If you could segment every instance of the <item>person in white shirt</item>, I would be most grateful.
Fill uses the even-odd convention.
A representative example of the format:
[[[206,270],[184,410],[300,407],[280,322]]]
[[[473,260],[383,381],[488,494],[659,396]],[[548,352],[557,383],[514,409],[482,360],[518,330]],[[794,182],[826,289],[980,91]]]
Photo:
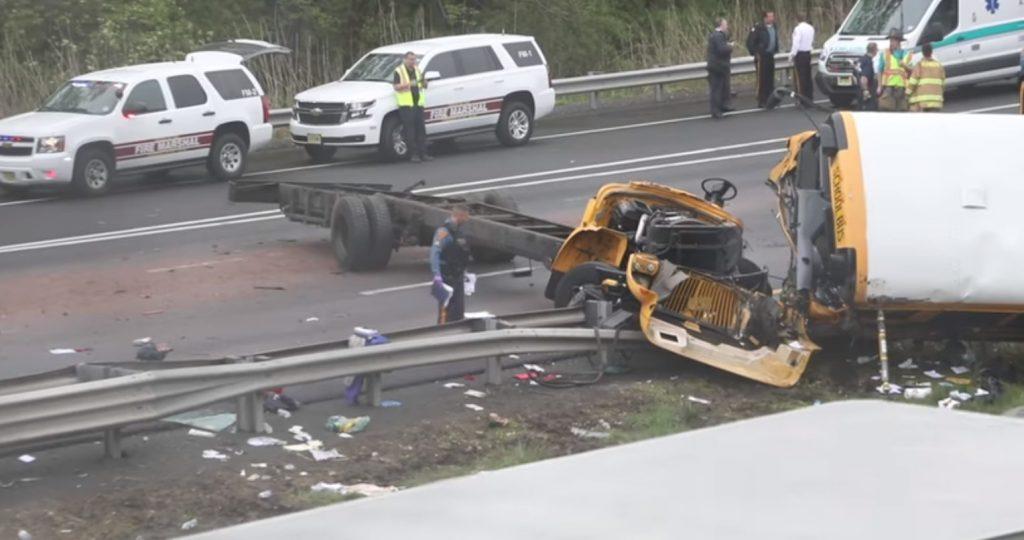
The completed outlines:
[[[813,48],[815,30],[812,25],[807,22],[806,17],[802,14],[797,14],[798,25],[793,29],[792,40],[792,46],[790,54],[790,59],[793,63],[796,75],[795,77],[797,93],[806,98],[813,101],[814,93],[814,85],[811,68],[811,52]]]

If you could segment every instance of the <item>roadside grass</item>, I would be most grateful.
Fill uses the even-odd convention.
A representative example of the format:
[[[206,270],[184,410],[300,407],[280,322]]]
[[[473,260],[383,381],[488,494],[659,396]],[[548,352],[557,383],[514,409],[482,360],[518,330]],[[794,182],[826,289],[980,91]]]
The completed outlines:
[[[554,448],[540,441],[519,438],[525,435],[514,428],[504,433],[493,431],[486,437],[497,446],[466,463],[440,466],[418,470],[403,480],[401,484],[404,488],[417,486],[450,478],[471,475],[479,472],[496,470],[546,459],[559,455]],[[511,439],[513,442],[506,444],[502,441],[494,440],[497,438]]]
[[[282,504],[289,507],[302,509],[311,508],[322,506],[364,498],[362,494],[349,494],[343,495],[331,492],[316,492],[309,490],[298,490],[296,491],[287,491],[282,496]]]

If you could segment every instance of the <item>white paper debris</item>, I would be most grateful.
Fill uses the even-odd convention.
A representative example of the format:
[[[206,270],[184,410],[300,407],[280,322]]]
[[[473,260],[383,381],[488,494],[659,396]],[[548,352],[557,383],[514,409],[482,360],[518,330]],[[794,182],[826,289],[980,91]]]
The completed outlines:
[[[286,419],[291,418],[292,415],[291,412],[286,409],[278,409],[274,412],[279,416]]]
[[[142,337],[144,338],[140,338],[133,340],[133,345],[137,347],[141,347],[141,346],[152,342],[152,338],[150,337]]]
[[[344,433],[338,433],[338,437],[340,438],[351,439],[355,437],[350,433],[346,433],[342,432]]]
[[[261,477],[262,476],[257,473],[253,473],[247,477],[247,481],[255,481],[260,479]]]
[[[366,497],[374,497],[399,491],[397,487],[391,486],[380,486],[372,484],[361,483],[348,486],[346,488],[349,493],[362,495]]]
[[[951,369],[955,375],[961,375],[966,373],[970,371],[970,368],[962,366],[952,366]]]
[[[27,531],[21,528],[18,532],[18,540],[33,540],[33,536]]]
[[[190,530],[194,528],[198,525],[198,520],[194,518],[185,522],[181,526],[181,530]]]
[[[903,394],[903,389],[901,386],[891,383],[887,385],[884,384],[876,387],[876,391],[882,394],[889,394],[896,395]]]
[[[954,409],[958,408],[961,404],[960,402],[952,398],[947,398],[938,402],[938,407],[946,409]]]
[[[203,430],[192,428],[187,433],[188,435],[206,438],[212,438],[217,437],[215,433]]]
[[[469,312],[464,314],[464,319],[487,319],[496,317],[492,313],[485,311],[478,312]]]
[[[874,360],[874,357],[866,356],[861,356],[856,359],[857,364],[862,365],[868,364]]]
[[[304,322],[309,323],[319,322],[321,320],[317,317],[313,316],[314,317],[310,317],[306,318]]]
[[[78,352],[74,349],[70,348],[55,348],[49,350],[50,354],[57,355],[62,355],[75,354]]]
[[[37,459],[33,456],[28,454],[23,455],[19,456],[18,460],[23,463],[27,463],[26,464],[34,462]]]
[[[576,427],[572,427],[570,431],[572,434],[581,438],[596,439],[606,439],[610,437],[610,433],[606,432],[602,432],[587,430]]]
[[[344,459],[345,457],[335,449],[327,450],[323,450],[315,448],[311,448],[310,453],[314,460],[318,462],[332,460]]]
[[[444,388],[451,389],[461,388],[465,387],[465,384],[454,382],[444,383]]]
[[[934,379],[940,379],[944,377],[942,374],[934,370],[931,370],[924,372],[924,375]]]
[[[211,459],[215,460],[224,461],[228,460],[228,456],[216,450],[204,450],[202,456],[205,459]]]
[[[465,404],[465,407],[477,412],[481,412],[485,409],[483,407],[476,404],[468,403],[470,404]]]
[[[962,402],[970,400],[973,396],[971,394],[957,390],[950,391],[949,397],[956,399]]]
[[[472,296],[475,292],[475,288],[477,280],[477,275],[473,273],[466,272],[464,275],[464,292],[465,296]]]
[[[930,386],[926,387],[922,387],[906,388],[904,391],[904,399],[924,399],[928,397],[932,394],[933,390]]]
[[[284,467],[285,470],[290,471],[295,470],[295,465],[291,464],[285,464]]]
[[[270,490],[266,490],[261,492],[258,495],[259,499],[268,499],[272,497],[274,493]]]
[[[465,391],[464,395],[471,397],[478,398],[484,398],[487,394],[484,392],[470,389]]]
[[[527,370],[542,373],[546,372],[545,371],[545,369],[538,365],[534,364],[524,364],[522,367]]]
[[[328,492],[340,495],[347,495],[347,490],[346,486],[340,483],[334,483],[319,482],[311,487],[312,492]]]
[[[990,392],[982,388],[978,388],[973,396],[978,397],[982,397],[990,395]]]
[[[251,446],[257,447],[272,446],[282,446],[286,444],[285,441],[280,440],[276,438],[265,436],[256,436],[248,439],[247,444]]]
[[[711,403],[710,401],[705,399],[690,395],[691,396],[687,396],[688,401],[705,405],[710,405]]]
[[[253,468],[267,468],[268,464],[266,463],[252,463],[249,465]]]
[[[917,369],[919,366],[914,363],[912,358],[908,358],[908,359],[898,365],[898,368],[905,370]]]

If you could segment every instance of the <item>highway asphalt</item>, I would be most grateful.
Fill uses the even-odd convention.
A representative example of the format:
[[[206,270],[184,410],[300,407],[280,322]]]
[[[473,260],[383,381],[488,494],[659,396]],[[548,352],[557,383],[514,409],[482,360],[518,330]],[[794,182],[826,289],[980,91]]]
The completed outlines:
[[[131,180],[104,198],[72,199],[41,193],[18,199],[0,195],[0,377],[20,375],[87,361],[118,361],[133,356],[132,339],[149,336],[174,346],[176,358],[242,354],[344,337],[356,324],[391,329],[430,324],[435,316],[433,303],[422,284],[427,277],[424,249],[402,250],[385,271],[372,274],[341,274],[335,267],[324,230],[287,222],[272,205],[228,203],[225,185],[205,180],[201,170],[183,170],[160,182]],[[427,194],[458,194],[487,189],[508,189],[525,212],[569,224],[576,222],[589,197],[605,182],[644,179],[698,192],[700,179],[715,176],[735,181],[741,194],[727,207],[744,220],[750,257],[780,274],[789,258],[773,216],[774,200],[764,183],[768,171],[782,155],[785,137],[813,127],[807,118],[792,107],[769,112],[744,110],[720,122],[706,118],[704,103],[674,103],[604,110],[588,115],[559,117],[540,122],[532,144],[515,150],[501,147],[490,137],[469,138],[425,165],[379,163],[369,151],[343,151],[332,165],[310,166],[303,152],[281,148],[256,155],[249,174],[291,182],[360,181],[392,184],[400,189],[425,179]],[[496,273],[480,281],[478,294],[469,299],[469,309],[500,313],[549,307],[541,294],[548,275],[538,266],[532,278],[511,278],[508,265],[474,268],[481,274]],[[949,111],[1012,115],[1018,100],[1011,85],[995,85],[955,93],[949,100]],[[928,152],[909,141],[896,141],[912,156]],[[52,348],[91,349],[67,356],[50,354]],[[824,120],[824,111],[811,114]]]

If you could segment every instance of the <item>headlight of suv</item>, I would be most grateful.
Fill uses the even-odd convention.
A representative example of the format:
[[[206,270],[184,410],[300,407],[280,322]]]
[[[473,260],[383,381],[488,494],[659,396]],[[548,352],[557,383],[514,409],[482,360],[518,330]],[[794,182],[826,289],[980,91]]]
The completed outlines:
[[[375,101],[367,101],[369,102],[355,103],[349,104],[349,117],[353,119],[369,117],[369,110],[375,103]]]
[[[42,154],[57,153],[62,153],[65,149],[65,136],[50,136],[48,137],[42,137],[38,139],[36,152]]]

